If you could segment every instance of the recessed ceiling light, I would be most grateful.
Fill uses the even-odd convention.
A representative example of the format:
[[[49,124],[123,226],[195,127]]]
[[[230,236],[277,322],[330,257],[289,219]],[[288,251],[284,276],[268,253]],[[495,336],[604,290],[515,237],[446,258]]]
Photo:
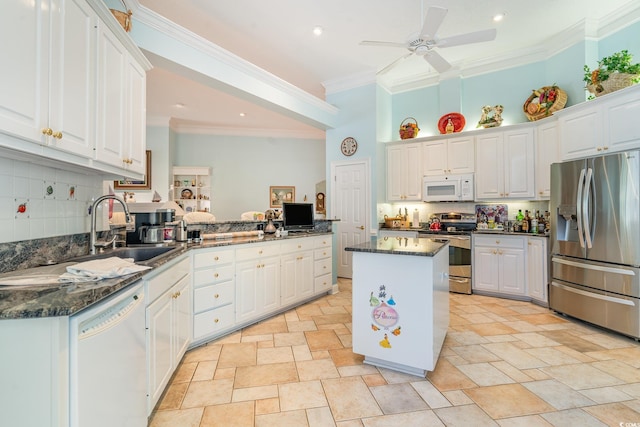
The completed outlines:
[[[322,35],[323,31],[323,28],[320,26],[315,26],[313,29],[313,34],[317,36],[318,36]]]
[[[499,22],[503,20],[506,16],[506,13],[502,12],[504,13],[499,13],[493,16],[493,21],[495,22]]]
[[[176,103],[174,106],[177,108],[185,108],[185,104],[181,103]]]
[[[242,112],[239,114],[241,117],[245,117],[246,115],[246,113]]]

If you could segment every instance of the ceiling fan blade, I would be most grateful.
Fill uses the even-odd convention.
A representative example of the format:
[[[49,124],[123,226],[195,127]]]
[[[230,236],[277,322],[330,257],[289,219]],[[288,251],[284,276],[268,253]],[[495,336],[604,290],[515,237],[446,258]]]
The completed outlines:
[[[380,41],[372,41],[364,40],[366,41],[362,41],[358,44],[362,45],[371,46],[396,47],[407,48],[407,44],[405,43],[392,42]]]
[[[424,23],[420,33],[421,36],[427,39],[431,39],[434,38],[436,33],[443,21],[449,9],[434,6],[429,8],[425,17]]]
[[[406,54],[399,58],[395,60],[391,63],[384,67],[384,68],[377,72],[377,75],[381,75],[386,73],[387,72],[399,63],[405,59],[412,55],[411,51],[410,53]]]
[[[448,37],[436,41],[436,46],[442,48],[451,47],[466,44],[495,40],[497,33],[496,29],[489,29]]]
[[[439,73],[445,72],[452,67],[450,63],[445,60],[441,55],[434,51],[431,51],[424,55],[424,59]]]

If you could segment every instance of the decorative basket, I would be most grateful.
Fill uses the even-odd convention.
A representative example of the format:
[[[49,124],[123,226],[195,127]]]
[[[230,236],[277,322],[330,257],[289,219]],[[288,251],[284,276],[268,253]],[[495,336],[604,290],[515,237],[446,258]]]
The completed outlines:
[[[121,1],[125,8],[126,12],[123,12],[116,9],[110,9],[110,10],[116,19],[120,24],[126,32],[129,32],[131,28],[131,21],[132,11],[129,9],[127,7],[123,0]]]
[[[634,84],[634,79],[638,78],[638,75],[633,74],[621,73],[615,73],[611,74],[607,80],[593,84],[587,85],[588,91],[597,97],[606,94],[628,87]]]
[[[525,102],[523,106],[523,110],[529,121],[535,121],[541,119],[550,115],[557,111],[561,110],[566,105],[567,99],[567,93],[563,90],[556,86],[546,86],[534,91]]]
[[[399,131],[401,140],[415,138],[420,130],[416,119],[412,117],[407,117],[401,123]]]

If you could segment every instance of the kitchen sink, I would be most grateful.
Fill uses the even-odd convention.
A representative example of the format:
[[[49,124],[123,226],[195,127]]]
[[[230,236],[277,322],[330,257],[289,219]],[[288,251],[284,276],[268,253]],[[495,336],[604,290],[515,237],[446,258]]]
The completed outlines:
[[[173,251],[180,249],[180,247],[172,246],[137,246],[135,247],[125,247],[105,250],[104,252],[100,253],[87,255],[71,259],[70,262],[81,262],[111,257],[130,258],[136,263],[150,261],[162,256],[168,255]]]

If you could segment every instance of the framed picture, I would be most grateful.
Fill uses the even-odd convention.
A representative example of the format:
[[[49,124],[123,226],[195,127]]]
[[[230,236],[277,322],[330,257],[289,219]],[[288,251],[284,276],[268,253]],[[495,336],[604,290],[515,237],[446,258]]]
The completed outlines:
[[[270,208],[281,208],[283,202],[295,202],[295,186],[270,186]]]
[[[130,189],[151,190],[151,151],[146,149],[146,172],[143,180],[132,180],[126,179],[114,181],[114,189]]]

